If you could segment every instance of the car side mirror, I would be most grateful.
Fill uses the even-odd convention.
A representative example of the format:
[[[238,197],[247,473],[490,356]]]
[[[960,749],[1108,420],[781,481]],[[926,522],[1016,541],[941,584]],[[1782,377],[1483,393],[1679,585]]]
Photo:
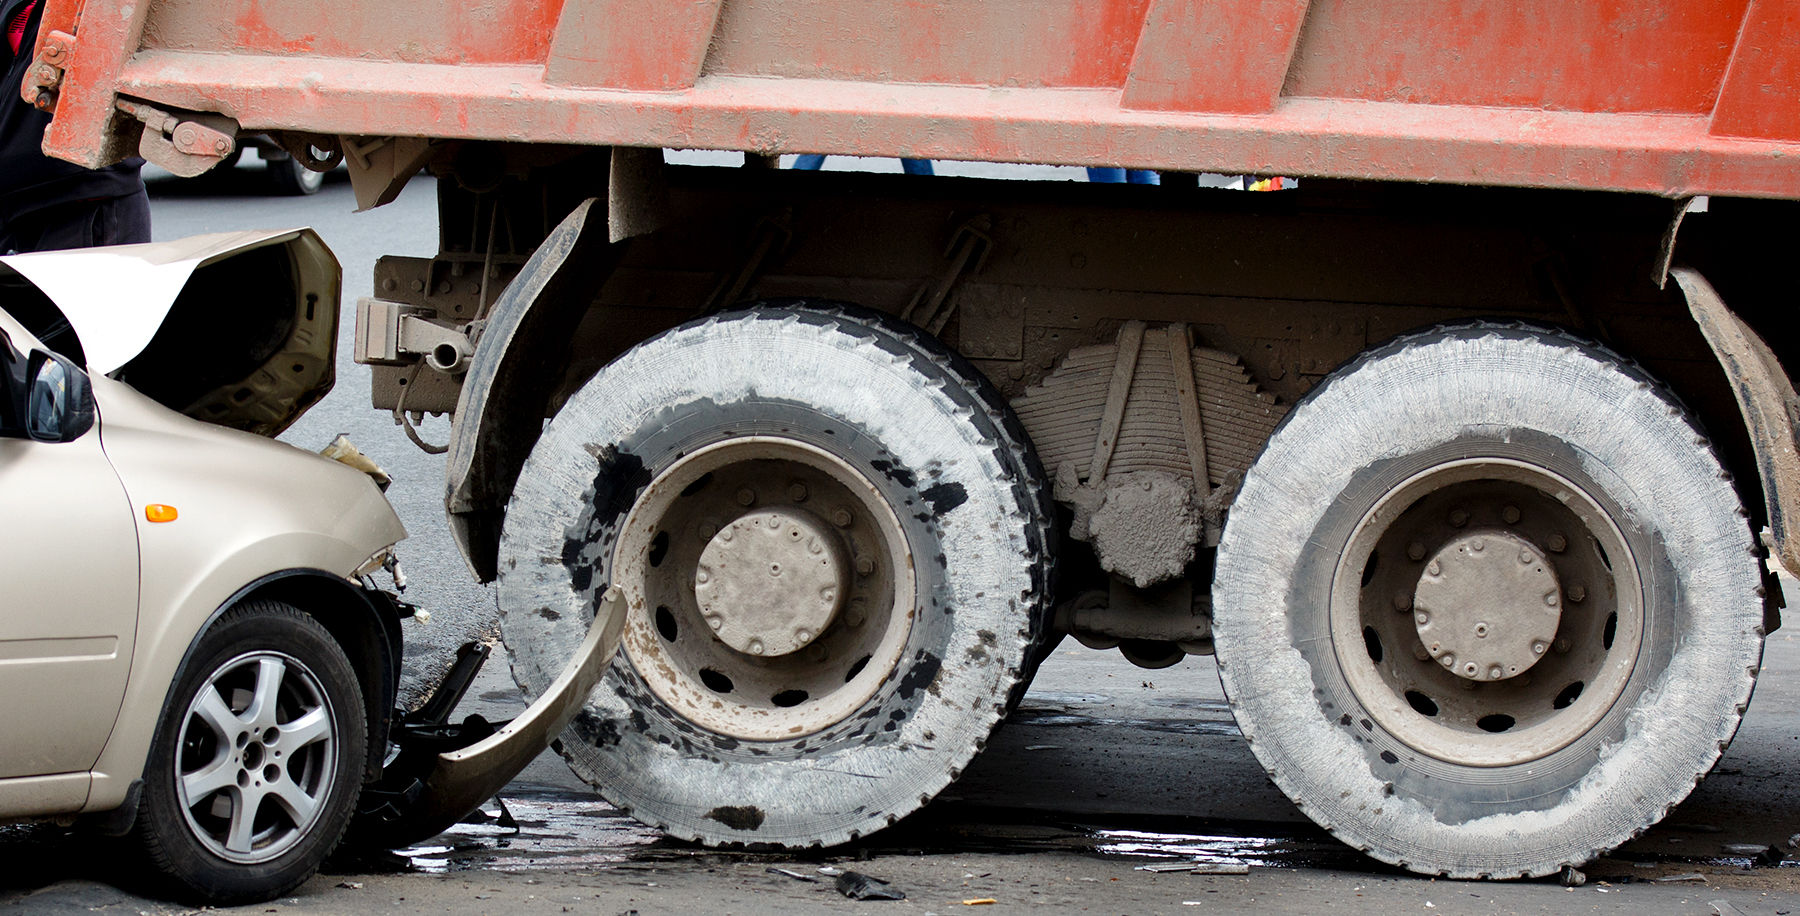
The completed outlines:
[[[93,427],[96,413],[90,380],[82,370],[65,357],[35,349],[31,354],[28,366],[28,386],[24,418],[26,431],[31,439],[43,442],[70,442],[79,438]]]

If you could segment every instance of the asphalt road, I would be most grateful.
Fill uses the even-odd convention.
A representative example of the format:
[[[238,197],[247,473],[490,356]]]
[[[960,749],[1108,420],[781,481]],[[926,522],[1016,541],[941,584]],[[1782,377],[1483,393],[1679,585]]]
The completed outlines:
[[[1664,823],[1588,869],[1590,884],[1571,890],[1552,881],[1491,883],[1436,881],[1393,871],[1357,855],[1314,826],[1268,782],[1233,723],[1210,659],[1192,658],[1160,672],[1135,669],[1114,653],[1084,650],[1069,640],[1047,662],[1020,710],[958,783],[918,815],[854,848],[809,856],[714,852],[666,840],[597,800],[548,752],[502,795],[518,827],[471,823],[391,858],[336,862],[292,897],[244,912],[369,914],[393,912],[500,913],[945,913],[991,897],[995,912],[1034,908],[1102,913],[1585,913],[1712,914],[1721,900],[1745,914],[1784,914],[1800,908],[1800,868],[1748,868],[1749,858],[1726,853],[1727,844],[1783,845],[1800,827],[1800,794],[1786,772],[1800,743],[1800,635],[1785,630],[1771,638],[1756,702],[1719,769]],[[407,596],[434,612],[430,625],[407,625],[416,680],[462,641],[493,632],[492,593],[471,580],[450,542],[441,514],[442,459],[418,452],[385,414],[367,408],[367,372],[350,362],[348,324],[341,336],[337,389],[282,438],[315,450],[343,431],[396,476],[390,495],[412,535],[402,552],[413,583]],[[345,266],[344,301],[369,294],[373,262],[379,254],[431,255],[436,249],[431,180],[416,180],[394,205],[358,215],[341,171],[313,198],[263,197],[258,166],[249,162],[219,181],[151,180],[157,239],[232,229],[312,225]],[[116,890],[105,857],[46,828],[0,828],[0,913],[175,913],[184,909]],[[497,655],[465,707],[501,719],[524,705]],[[852,901],[839,894],[820,866],[857,870],[892,882],[908,896],[900,902]],[[1250,865],[1248,875],[1157,874],[1140,866],[1191,857],[1220,866]],[[447,423],[427,422],[426,438],[444,440]],[[813,882],[769,871],[781,867]]]

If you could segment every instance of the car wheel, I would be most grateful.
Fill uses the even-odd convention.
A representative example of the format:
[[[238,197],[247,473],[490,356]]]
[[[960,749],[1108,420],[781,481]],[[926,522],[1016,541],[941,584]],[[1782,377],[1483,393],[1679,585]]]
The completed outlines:
[[[1018,422],[979,374],[935,340],[884,315],[825,303],[770,304],[692,322],[638,346],[592,378],[557,414],[525,465],[508,510],[500,557],[501,624],[516,676],[529,694],[541,693],[585,632],[598,596],[611,584],[628,598],[623,653],[558,746],[575,771],[641,820],[689,841],[792,847],[839,844],[870,834],[923,805],[957,777],[995,729],[1009,700],[1022,692],[1046,628],[1051,537],[1047,488]]]
[[[1761,571],[1742,505],[1708,442],[1672,395],[1618,355],[1550,330],[1481,324],[1404,338],[1362,356],[1299,402],[1247,476],[1223,534],[1214,589],[1215,642],[1222,678],[1244,736],[1273,779],[1310,817],[1368,855],[1418,872],[1462,878],[1541,876],[1588,861],[1642,832],[1685,798],[1732,738],[1758,672],[1763,634]]]
[[[366,720],[357,675],[339,645],[317,621],[290,605],[263,601],[236,608],[222,616],[201,638],[172,692],[151,753],[135,829],[150,865],[182,896],[224,906],[266,900],[289,891],[311,876],[342,836],[358,798],[366,754]]]
[[[302,196],[316,194],[321,188],[324,181],[324,173],[309,169],[293,156],[287,158],[268,162],[267,167],[270,180],[279,194],[290,196]]]

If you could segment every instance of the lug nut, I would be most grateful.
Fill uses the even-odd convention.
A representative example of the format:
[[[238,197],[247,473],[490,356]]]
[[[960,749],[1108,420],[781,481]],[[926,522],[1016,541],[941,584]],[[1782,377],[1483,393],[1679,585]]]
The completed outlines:
[[[1416,624],[1423,625],[1429,623],[1429,614],[1423,611],[1421,611],[1415,615]]]
[[[1509,505],[1504,507],[1502,511],[1502,519],[1507,525],[1515,524],[1520,520],[1521,514],[1518,508]]]
[[[1559,653],[1564,653],[1568,652],[1570,648],[1570,644],[1568,638],[1557,638],[1552,647]]]
[[[1424,545],[1420,542],[1415,541],[1409,545],[1407,552],[1409,557],[1415,561],[1420,561],[1425,557],[1426,549]]]
[[[1449,512],[1449,521],[1455,527],[1462,527],[1467,524],[1469,517],[1469,513],[1460,509]]]
[[[718,527],[710,522],[704,522],[697,531],[703,540],[709,540],[715,536],[718,532]]]
[[[1489,668],[1488,674],[1490,680],[1498,680],[1502,678],[1503,674],[1503,669],[1498,665],[1494,665]]]
[[[1559,595],[1554,590],[1544,595],[1544,602],[1547,607],[1556,607],[1559,602]]]
[[[1578,585],[1573,585],[1568,590],[1568,598],[1571,603],[1580,603],[1585,597],[1585,587]]]
[[[760,639],[752,639],[748,645],[749,654],[761,656],[764,652],[764,646]]]
[[[1415,644],[1413,648],[1413,654],[1417,661],[1424,661],[1429,657],[1429,653],[1422,644]]]
[[[795,629],[794,638],[797,644],[804,645],[811,641],[812,635],[810,631],[804,628]]]
[[[840,527],[847,527],[851,525],[853,521],[853,514],[846,508],[837,508],[833,514],[833,522]]]
[[[1427,574],[1434,576],[1440,576],[1442,571],[1439,562],[1434,561],[1427,566]]]
[[[1567,543],[1565,537],[1560,534],[1555,534],[1548,539],[1547,546],[1551,552],[1560,553],[1566,549]]]
[[[1542,641],[1537,641],[1532,644],[1532,650],[1534,654],[1541,655],[1545,652],[1546,646]]]
[[[865,576],[871,574],[876,566],[873,559],[867,556],[858,556],[855,561],[855,567],[858,573]]]
[[[752,505],[756,499],[756,494],[751,488],[741,488],[737,494],[737,500],[739,504],[746,507]]]
[[[796,502],[803,501],[808,497],[808,490],[803,483],[797,481],[790,484],[787,491],[789,498]]]
[[[1403,590],[1395,593],[1393,600],[1393,604],[1396,610],[1402,612],[1410,610],[1412,606],[1413,600],[1411,595]]]

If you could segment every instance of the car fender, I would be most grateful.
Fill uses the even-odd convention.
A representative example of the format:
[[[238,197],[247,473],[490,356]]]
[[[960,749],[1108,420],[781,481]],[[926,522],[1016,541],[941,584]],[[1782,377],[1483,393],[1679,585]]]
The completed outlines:
[[[124,802],[130,782],[140,776],[168,690],[196,636],[219,613],[257,584],[302,573],[344,582],[348,594],[356,591],[347,577],[371,556],[406,536],[394,511],[367,475],[292,446],[185,418],[161,407],[125,385],[97,376],[93,382],[101,416],[103,444],[131,499],[140,534],[140,594],[137,638],[125,700],[113,732],[96,766],[87,811],[108,810]],[[150,503],[175,507],[174,521],[150,523],[143,513]]]

